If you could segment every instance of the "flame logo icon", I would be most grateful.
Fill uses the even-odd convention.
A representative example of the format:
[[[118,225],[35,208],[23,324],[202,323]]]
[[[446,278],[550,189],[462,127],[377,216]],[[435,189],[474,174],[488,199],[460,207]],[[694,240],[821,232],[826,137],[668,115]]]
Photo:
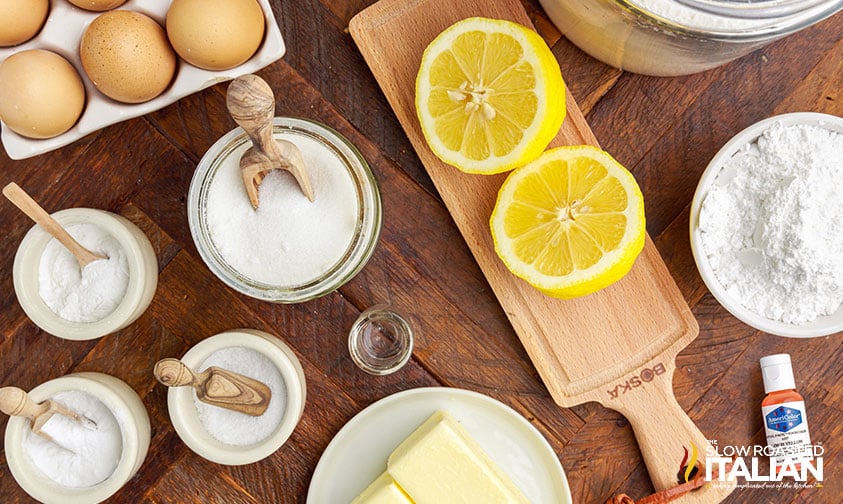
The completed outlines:
[[[698,459],[698,453],[697,448],[694,443],[690,443],[691,448],[690,457],[688,449],[683,446],[684,451],[684,455],[680,465],[679,472],[683,475],[685,483],[691,479],[691,474],[695,467]]]

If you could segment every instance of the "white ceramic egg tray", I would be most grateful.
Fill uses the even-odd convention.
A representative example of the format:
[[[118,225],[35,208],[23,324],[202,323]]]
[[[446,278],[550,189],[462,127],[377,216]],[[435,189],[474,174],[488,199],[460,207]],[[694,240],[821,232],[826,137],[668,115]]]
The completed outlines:
[[[23,159],[47,152],[69,144],[93,132],[115,123],[143,115],[171,104],[183,97],[218,83],[257,71],[282,57],[285,52],[285,46],[277,23],[268,0],[258,0],[265,16],[266,28],[263,42],[256,53],[246,62],[236,67],[222,71],[209,71],[191,65],[179,58],[174,80],[164,93],[149,101],[137,104],[120,103],[105,96],[95,88],[83,70],[78,52],[81,37],[89,23],[102,13],[87,11],[76,7],[65,0],[50,0],[50,12],[42,29],[36,37],[18,46],[0,48],[0,61],[17,52],[29,49],[46,49],[58,53],[70,61],[82,78],[86,92],[86,106],[78,122],[65,133],[49,139],[32,139],[16,134],[3,123],[0,137],[7,153],[13,159]],[[150,16],[163,26],[171,0],[130,0],[115,10],[134,10]]]

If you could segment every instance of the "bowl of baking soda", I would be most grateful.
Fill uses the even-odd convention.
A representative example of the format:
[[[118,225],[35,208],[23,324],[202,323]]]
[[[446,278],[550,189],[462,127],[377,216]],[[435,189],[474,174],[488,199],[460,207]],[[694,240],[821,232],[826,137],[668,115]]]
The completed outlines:
[[[39,225],[32,226],[20,244],[13,264],[13,278],[16,295],[23,310],[36,325],[52,335],[71,340],[87,340],[97,338],[124,328],[136,320],[148,308],[157,287],[158,267],[156,256],[151,244],[143,232],[126,218],[103,210],[84,208],[74,208],[55,212],[52,216],[84,247],[106,258],[94,261],[81,268],[72,254]]]
[[[192,180],[188,196],[188,216],[191,233],[201,257],[212,272],[231,288],[255,298],[280,303],[297,303],[320,297],[337,289],[356,275],[370,258],[380,233],[381,225],[381,201],[376,181],[365,159],[349,141],[329,127],[306,119],[277,117],[273,121],[273,138],[291,142],[299,149],[313,189],[314,201],[309,201],[291,174],[283,170],[270,171],[259,186],[260,204],[256,210],[250,203],[239,168],[240,159],[252,143],[242,128],[236,128],[218,140],[201,159]]]
[[[43,425],[42,430],[50,439],[34,433],[27,418],[20,416],[11,416],[6,427],[4,447],[9,470],[22,489],[35,499],[48,504],[94,504],[106,500],[126,484],[140,468],[147,454],[151,431],[149,418],[141,400],[131,387],[121,380],[109,375],[93,372],[79,372],[45,382],[29,392],[29,397],[37,403],[51,399],[73,412],[86,418],[87,425],[56,413]]]
[[[300,362],[292,350],[282,340],[266,332],[250,329],[237,329],[210,336],[195,345],[179,360],[199,374],[212,366],[253,379],[267,386],[271,393],[269,403],[260,415],[252,415],[201,401],[193,388],[188,386],[172,387],[168,390],[168,411],[175,430],[189,448],[206,459],[223,465],[243,465],[256,462],[272,454],[284,444],[297,425],[303,412],[306,398],[305,378]]]
[[[843,181],[843,118],[819,113],[789,113],[762,120],[736,135],[716,154],[702,175],[691,206],[690,229],[692,251],[702,278],[714,297],[733,315],[750,326],[771,334],[792,337],[811,337],[827,335],[843,330],[843,200],[839,193]]]

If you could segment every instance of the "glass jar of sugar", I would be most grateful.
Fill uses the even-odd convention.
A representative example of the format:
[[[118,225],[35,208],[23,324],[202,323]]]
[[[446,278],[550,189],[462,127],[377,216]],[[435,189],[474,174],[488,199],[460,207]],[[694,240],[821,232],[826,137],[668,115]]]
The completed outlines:
[[[58,414],[45,423],[42,430],[54,439],[55,443],[33,433],[28,418],[16,416],[9,418],[5,434],[4,447],[9,470],[21,488],[38,501],[50,504],[85,504],[102,502],[122,488],[137,472],[145,459],[150,442],[151,428],[148,413],[136,392],[124,382],[112,376],[95,372],[81,372],[67,375],[41,384],[29,392],[29,397],[37,403],[51,398],[69,409],[86,417],[96,424],[94,429],[77,424]]]
[[[243,465],[256,462],[272,454],[282,446],[293,432],[303,414],[306,398],[305,376],[300,362],[290,347],[280,339],[266,332],[250,329],[236,329],[209,337],[194,345],[180,360],[194,371],[200,372],[214,366],[257,380],[269,387],[271,394],[267,409],[261,415],[253,416],[212,405],[199,401],[192,387],[170,387],[168,391],[168,411],[175,430],[189,448],[207,460],[226,465]]]
[[[843,0],[539,0],[549,17],[566,37],[590,55],[610,65],[637,73],[660,76],[686,75],[716,67],[746,54],[768,43],[814,24],[843,9]]]
[[[273,126],[274,138],[291,141],[299,148],[314,191],[314,201],[309,201],[302,193],[292,176],[283,170],[271,170],[260,185],[260,205],[256,211],[250,204],[239,169],[239,159],[252,144],[245,132],[238,127],[219,139],[202,158],[193,177],[188,196],[188,217],[192,236],[202,258],[211,271],[231,288],[255,298],[280,303],[304,302],[332,292],[354,277],[370,258],[380,233],[381,225],[381,201],[376,181],[365,159],[349,141],[327,126],[305,119],[276,117]]]
[[[54,213],[52,217],[85,247],[108,258],[89,263],[82,271],[71,254],[38,225],[32,227],[21,242],[16,254],[13,269],[15,293],[24,311],[37,326],[52,335],[71,340],[90,340],[123,329],[136,320],[148,308],[157,287],[158,275],[157,258],[149,240],[141,230],[126,218],[103,210],[83,208],[73,208]]]

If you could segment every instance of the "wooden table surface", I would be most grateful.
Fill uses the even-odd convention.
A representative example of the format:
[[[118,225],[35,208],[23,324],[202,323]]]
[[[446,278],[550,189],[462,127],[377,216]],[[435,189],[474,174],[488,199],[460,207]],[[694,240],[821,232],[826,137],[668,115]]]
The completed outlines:
[[[278,115],[302,116],[330,125],[354,142],[371,165],[380,185],[384,208],[383,232],[372,259],[359,275],[335,293],[300,305],[275,305],[247,298],[225,287],[203,264],[189,234],[185,196],[197,161],[214,141],[235,126],[225,111],[225,84],[214,86],[149,115],[108,127],[64,148],[26,160],[14,161],[0,153],[0,186],[16,180],[50,211],[79,206],[101,208],[127,216],[148,234],[157,252],[160,271],[158,290],[149,310],[129,328],[94,341],[72,342],[49,336],[29,321],[15,298],[12,282],[13,254],[31,222],[7,202],[0,202],[0,273],[0,384],[29,388],[74,371],[102,371],[124,380],[138,392],[150,414],[153,436],[147,460],[136,475],[109,503],[161,502],[274,503],[302,502],[321,453],[338,430],[362,408],[390,394],[415,387],[442,386],[466,388],[492,396],[513,407],[542,432],[561,459],[576,503],[600,503],[620,491],[639,499],[653,490],[631,431],[623,416],[592,403],[564,410],[553,403],[346,29],[350,18],[373,0],[272,0],[273,9],[288,48],[284,58],[259,72],[276,91]],[[764,445],[760,405],[763,394],[758,359],[767,354],[790,352],[799,389],[806,398],[812,439],[826,447],[824,488],[737,489],[727,502],[840,502],[843,486],[841,459],[843,347],[840,334],[801,341],[759,333],[735,319],[709,294],[695,268],[688,241],[689,204],[701,172],[718,148],[740,129],[779,112],[814,111],[843,115],[843,13],[725,66],[685,78],[653,78],[621,72],[588,57],[559,34],[535,0],[524,0],[525,8],[559,60],[567,82],[601,144],[636,175],[646,198],[648,229],[700,324],[700,336],[678,356],[673,388],[679,402],[706,435],[724,445]],[[288,442],[269,458],[249,466],[227,467],[210,463],[191,452],[174,432],[167,414],[165,389],[152,378],[152,365],[162,357],[180,357],[193,343],[236,326],[261,329],[280,336],[296,350],[305,369],[308,391],[304,417]],[[347,352],[347,330],[362,309],[385,301],[411,316],[416,332],[414,356],[404,369],[387,377],[372,377],[356,369]],[[8,471],[4,453],[0,451],[0,502],[30,502]]]

